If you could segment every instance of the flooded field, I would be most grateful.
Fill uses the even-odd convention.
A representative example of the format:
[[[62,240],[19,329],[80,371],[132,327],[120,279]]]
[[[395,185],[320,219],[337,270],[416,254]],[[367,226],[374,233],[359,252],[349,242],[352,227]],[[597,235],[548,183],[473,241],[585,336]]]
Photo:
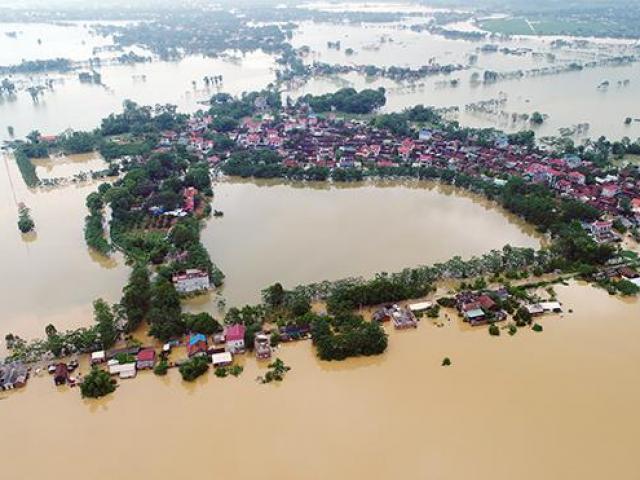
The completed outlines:
[[[348,25],[324,23],[302,22],[291,39],[293,47],[309,46],[311,51],[304,61],[348,65],[410,66],[416,67],[432,63],[469,65],[468,69],[447,75],[437,75],[412,83],[400,83],[385,79],[372,81],[361,75],[353,74],[332,78],[313,79],[304,85],[285,86],[284,94],[294,98],[307,93],[326,93],[345,86],[363,88],[384,86],[389,93],[384,111],[397,111],[418,104],[460,108],[457,119],[464,125],[479,127],[495,127],[510,131],[533,127],[527,122],[510,123],[509,114],[531,114],[536,111],[549,115],[544,124],[535,127],[539,136],[558,135],[560,128],[571,128],[580,123],[591,123],[588,130],[577,135],[576,139],[604,135],[616,139],[627,136],[633,139],[640,136],[640,122],[624,125],[625,117],[640,118],[634,99],[640,99],[639,65],[601,67],[570,73],[501,81],[492,84],[474,83],[471,79],[474,74],[483,75],[485,71],[508,72],[566,65],[574,61],[585,62],[617,55],[638,53],[632,41],[597,40],[582,48],[552,48],[553,37],[517,37],[500,41],[471,41],[447,38],[426,32],[413,32],[408,26],[425,22],[428,17],[415,17],[403,23]],[[186,112],[195,111],[217,91],[238,94],[263,88],[275,80],[275,60],[273,56],[257,52],[245,55],[230,52],[219,58],[188,57],[176,62],[155,61],[147,64],[103,66],[100,70],[104,86],[79,83],[76,73],[66,75],[50,74],[45,78],[54,79],[54,87],[34,103],[26,91],[21,91],[14,97],[0,97],[0,139],[8,139],[7,127],[14,126],[16,137],[22,137],[35,128],[48,135],[67,129],[93,129],[107,114],[120,110],[123,100],[130,99],[142,104],[173,103]],[[18,62],[22,58],[48,58],[60,55],[59,44],[65,40],[60,32],[69,29],[69,57],[82,60],[88,58],[92,47],[110,44],[111,39],[93,36],[88,25],[82,24],[68,26],[3,24],[0,32],[18,31],[20,41],[1,35],[0,46],[7,45],[2,63]],[[508,116],[465,112],[464,105],[499,98],[506,99],[501,108]],[[220,89],[206,88],[202,80],[205,75],[222,75],[224,80]],[[379,5],[373,9],[367,4],[354,6],[354,10],[393,11],[394,5]],[[499,49],[507,48],[510,53],[482,51],[485,43],[495,43]],[[38,85],[43,79],[15,75],[14,80]],[[42,54],[36,55],[38,32],[43,37]],[[459,30],[473,30],[473,25],[468,22],[454,26]],[[341,50],[328,48],[327,42],[340,40]],[[608,89],[597,89],[604,80],[611,83]],[[346,48],[354,49],[354,55],[345,55]],[[338,8],[330,5],[319,5],[321,9]],[[629,79],[624,88],[616,85]],[[416,7],[418,11],[428,14],[428,10]]]
[[[35,104],[27,92],[20,92],[13,98],[0,98],[0,139],[8,139],[7,126],[14,126],[16,137],[23,137],[36,128],[44,134],[56,134],[68,128],[79,130],[90,130],[98,126],[102,118],[121,110],[123,101],[129,99],[144,105],[175,104],[183,111],[192,112],[204,107],[197,102],[209,100],[213,94],[223,91],[236,95],[245,92],[263,88],[274,80],[274,74],[272,70],[273,57],[260,53],[252,53],[244,57],[233,55],[219,59],[191,56],[176,62],[159,61],[134,65],[116,65],[100,68],[103,85],[86,84],[79,81],[76,73],[66,75],[50,74],[50,78],[55,79],[54,90],[45,92]],[[219,90],[205,87],[203,80],[205,75],[223,75],[223,83]]]
[[[68,178],[81,173],[104,170],[108,165],[98,152],[92,152],[92,153],[69,155],[62,154],[43,159],[32,159],[31,161],[35,166],[38,177],[42,180],[56,178]]]
[[[111,468],[92,468],[114,457],[127,477],[172,478],[199,478],[208,470],[221,477],[248,478],[319,479],[465,478],[502,480],[636,478],[640,466],[635,447],[640,425],[636,411],[640,396],[637,378],[640,373],[638,303],[627,303],[585,285],[556,288],[561,301],[575,312],[543,319],[544,333],[522,330],[514,336],[489,337],[485,328],[465,329],[455,320],[438,329],[425,320],[416,331],[390,332],[390,349],[381,357],[334,363],[318,362],[308,342],[281,347],[277,355],[293,368],[281,385],[258,385],[254,380],[265,368],[246,358],[241,378],[218,379],[210,372],[193,385],[184,384],[176,371],[161,379],[148,372],[122,383],[116,393],[101,401],[82,401],[77,390],[56,390],[49,376],[33,379],[25,390],[5,395],[0,407],[3,436],[0,445],[6,458],[25,458],[26,445],[32,462],[7,462],[2,472],[13,480],[28,480],[60,470],[60,460],[74,451],[72,465],[63,475],[70,480],[85,478],[88,468],[96,480],[112,478]],[[446,369],[439,365],[446,355],[454,364]]]
[[[111,259],[105,259],[89,251],[85,244],[83,231],[84,217],[88,214],[84,205],[86,196],[97,187],[93,184],[31,191],[25,187],[13,158],[0,155],[0,235],[3,241],[0,251],[3,279],[0,295],[2,310],[0,317],[0,330],[2,337],[10,331],[26,338],[43,335],[45,326],[52,322],[61,329],[74,328],[92,322],[92,301],[101,296],[110,301],[117,301],[128,276],[128,269],[118,254]],[[35,234],[21,235],[17,228],[17,205],[21,201],[29,208],[36,225]]]
[[[271,182],[221,182],[215,188],[214,208],[224,211],[224,217],[211,219],[203,233],[203,242],[216,262],[228,277],[221,293],[230,305],[258,302],[260,290],[277,281],[289,288],[301,284],[361,275],[370,276],[382,271],[392,272],[411,266],[444,261],[457,254],[467,258],[507,244],[538,247],[540,240],[529,226],[508,215],[480,197],[428,183],[401,183],[393,182],[362,186],[340,186],[297,184],[282,184]]]

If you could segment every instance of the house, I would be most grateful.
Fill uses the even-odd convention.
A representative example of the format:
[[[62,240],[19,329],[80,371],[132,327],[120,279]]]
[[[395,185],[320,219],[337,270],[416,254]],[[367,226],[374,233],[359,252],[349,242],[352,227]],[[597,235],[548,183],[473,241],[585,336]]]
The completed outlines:
[[[410,304],[408,307],[411,312],[416,313],[423,312],[429,309],[433,306],[433,302],[422,302],[418,303]]]
[[[544,311],[543,307],[539,304],[530,304],[525,306],[526,311],[532,316],[537,316],[541,315],[545,312]]]
[[[121,379],[125,379],[132,378],[136,376],[136,363],[125,363],[121,364],[116,360],[111,360],[108,362],[109,374],[112,375],[118,375]]]
[[[294,324],[290,324],[284,326],[279,329],[280,339],[282,342],[286,342],[290,341],[297,340],[304,338],[309,334],[310,330],[309,326],[305,326],[303,325],[299,326]]]
[[[621,267],[618,271],[618,272],[622,278],[629,280],[639,278],[640,276],[637,271],[629,267],[625,266],[626,267]]]
[[[66,364],[61,362],[56,365],[54,375],[53,377],[55,386],[64,385],[68,381],[69,373],[68,368]]]
[[[613,223],[612,221],[608,220],[607,221],[597,220],[588,225],[589,231],[594,238],[598,242],[605,242],[614,240],[617,238],[612,231]]]
[[[271,358],[272,350],[269,336],[263,333],[259,333],[255,335],[254,342],[254,349],[257,359],[261,360]]]
[[[97,351],[91,353],[91,357],[90,361],[91,365],[95,365],[100,363],[104,363],[106,360],[106,352],[104,351]]]
[[[29,375],[28,368],[23,364],[18,362],[2,366],[0,366],[0,388],[4,390],[9,390],[22,387],[26,384]]]
[[[477,300],[477,301],[480,305],[481,308],[485,311],[492,311],[497,309],[497,305],[493,299],[487,295],[480,295]]]
[[[464,312],[465,320],[469,322],[472,326],[480,325],[486,322],[486,313],[480,308],[473,308]]]
[[[195,198],[198,192],[198,190],[193,187],[189,187],[185,189],[183,196],[184,198],[184,211],[190,213],[195,210]]]
[[[196,292],[209,290],[210,286],[210,282],[209,275],[206,271],[198,269],[188,269],[183,273],[176,274],[172,277],[172,281],[178,293],[186,294]]]
[[[227,351],[234,353],[240,353],[244,352],[245,348],[245,343],[244,336],[245,338],[246,327],[241,324],[234,324],[226,328],[225,334]]]
[[[613,198],[618,192],[618,186],[615,184],[607,184],[602,186],[602,196],[606,198]]]
[[[155,366],[156,353],[153,348],[146,348],[139,351],[136,357],[136,366],[138,370],[147,369],[151,369]]]
[[[408,309],[403,309],[394,304],[393,309],[392,317],[394,326],[396,329],[417,328],[417,320],[412,311]]]
[[[212,363],[213,367],[225,367],[231,365],[233,360],[232,354],[229,352],[223,352],[217,353],[212,354]]]
[[[189,357],[200,356],[207,354],[208,346],[207,339],[205,335],[198,333],[196,334],[191,334],[188,341],[187,346],[187,352]]]
[[[545,313],[562,313],[562,307],[560,303],[556,301],[551,301],[547,302],[542,302],[539,304]]]
[[[372,316],[372,320],[380,323],[390,321],[392,317],[393,308],[389,306],[385,306],[380,308],[374,312]]]
[[[128,356],[135,357],[141,349],[140,347],[136,346],[127,347],[114,349],[108,351],[106,356],[108,360],[114,359],[120,356]]]
[[[580,172],[576,171],[573,171],[568,174],[568,177],[569,181],[575,184],[581,185],[585,185],[586,183],[586,176]]]
[[[419,131],[419,140],[422,141],[430,141],[433,136],[433,132],[429,129],[424,128]]]

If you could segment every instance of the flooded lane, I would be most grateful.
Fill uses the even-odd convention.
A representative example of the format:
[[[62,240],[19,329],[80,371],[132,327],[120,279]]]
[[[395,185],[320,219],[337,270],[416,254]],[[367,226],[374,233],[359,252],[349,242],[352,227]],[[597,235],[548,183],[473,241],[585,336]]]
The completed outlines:
[[[544,333],[522,330],[515,336],[490,337],[485,328],[463,331],[457,322],[438,329],[424,320],[417,331],[391,332],[390,347],[384,356],[336,363],[318,362],[307,342],[282,347],[278,353],[293,368],[281,385],[259,385],[253,381],[263,368],[248,358],[241,378],[218,379],[210,372],[194,385],[185,385],[174,370],[163,380],[146,371],[133,380],[123,381],[114,395],[102,401],[82,401],[77,391],[57,392],[49,377],[34,379],[24,391],[9,395],[0,404],[0,421],[5,426],[0,445],[8,458],[25,458],[25,444],[35,462],[7,462],[3,471],[13,480],[26,480],[60,470],[59,460],[73,451],[73,466],[64,470],[68,480],[84,478],[89,467],[116,458],[125,478],[200,478],[211,470],[217,477],[298,479],[417,478],[500,480],[635,478],[640,466],[634,447],[640,430],[636,409],[640,396],[637,379],[640,369],[638,303],[625,303],[589,286],[557,287],[559,298],[575,313],[544,318]],[[112,478],[112,469],[90,469],[95,480]],[[451,357],[453,364],[449,369],[439,366],[443,356]]]

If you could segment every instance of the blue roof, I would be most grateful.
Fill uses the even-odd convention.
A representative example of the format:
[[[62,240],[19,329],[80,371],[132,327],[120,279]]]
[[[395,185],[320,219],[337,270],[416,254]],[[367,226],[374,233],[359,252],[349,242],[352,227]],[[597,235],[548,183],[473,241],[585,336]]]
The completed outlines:
[[[192,334],[190,337],[189,342],[189,346],[192,346],[200,342],[205,342],[206,344],[206,336],[202,334]]]

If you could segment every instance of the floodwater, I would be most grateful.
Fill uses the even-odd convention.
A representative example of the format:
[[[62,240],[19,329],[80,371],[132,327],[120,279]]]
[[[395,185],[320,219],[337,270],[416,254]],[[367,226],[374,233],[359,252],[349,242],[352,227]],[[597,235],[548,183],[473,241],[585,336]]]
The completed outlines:
[[[104,170],[108,165],[107,163],[98,152],[92,152],[88,153],[68,155],[62,154],[42,159],[31,159],[36,168],[36,173],[40,180],[58,178],[66,178],[83,173]]]
[[[35,104],[27,92],[21,91],[13,98],[0,98],[0,138],[8,139],[7,126],[14,126],[16,137],[22,137],[35,129],[45,134],[56,134],[68,128],[79,130],[91,130],[100,124],[101,119],[112,113],[121,111],[123,101],[129,99],[143,105],[170,104],[177,105],[181,111],[193,112],[204,107],[198,102],[207,101],[218,91],[224,91],[235,95],[263,88],[275,79],[272,69],[273,58],[263,53],[252,53],[243,57],[239,54],[216,58],[190,56],[176,62],[158,61],[133,65],[116,65],[101,67],[102,85],[82,84],[75,73],[64,75],[52,74],[48,77],[56,80],[53,90],[47,90]],[[223,75],[222,87],[217,88],[204,86],[203,76]]]
[[[477,127],[496,127],[509,131],[532,127],[527,121],[514,123],[494,115],[464,112],[465,104],[506,97],[502,110],[510,114],[530,114],[537,110],[549,116],[544,124],[535,129],[540,136],[557,135],[560,129],[588,122],[591,128],[576,138],[606,136],[615,139],[627,136],[633,139],[640,136],[640,121],[624,126],[625,117],[639,118],[640,66],[604,67],[577,72],[476,85],[471,82],[471,75],[489,70],[504,72],[565,65],[573,61],[583,62],[617,55],[638,53],[632,42],[616,40],[592,40],[588,47],[552,49],[550,44],[556,37],[517,37],[497,42],[498,48],[531,49],[521,54],[489,53],[478,50],[486,43],[446,38],[426,32],[414,32],[406,28],[410,24],[425,23],[425,17],[415,17],[404,23],[350,25],[302,22],[291,40],[294,47],[309,46],[312,50],[305,60],[344,64],[417,67],[433,61],[440,64],[468,64],[473,55],[478,57],[469,69],[448,75],[434,76],[412,83],[399,83],[386,79],[371,81],[360,75],[348,75],[337,78],[312,79],[308,84],[287,86],[284,93],[293,97],[308,93],[326,93],[345,86],[360,88],[384,86],[388,91],[388,102],[383,111],[398,111],[419,103],[441,107],[457,106],[461,111],[457,118],[462,124]],[[35,104],[24,89],[12,98],[0,98],[0,139],[8,139],[7,126],[14,126],[16,137],[22,137],[35,128],[50,135],[71,127],[76,130],[95,128],[104,116],[120,110],[123,100],[130,99],[143,104],[172,103],[187,112],[195,111],[218,90],[236,94],[263,88],[275,81],[275,61],[273,56],[258,52],[243,55],[230,52],[218,58],[190,56],[176,62],[156,61],[152,63],[132,65],[105,65],[100,70],[104,86],[80,84],[76,73],[66,75],[50,74],[47,78],[54,80],[54,90],[47,90]],[[0,25],[0,32],[21,31],[16,40],[0,34],[1,64],[31,59],[61,56],[65,38],[61,31],[68,29],[69,57],[79,60],[88,58],[93,47],[111,45],[111,38],[92,35],[88,25],[76,23],[70,26],[19,24]],[[207,88],[203,82],[204,75],[223,75],[223,84],[218,88]],[[42,83],[42,79],[15,75],[14,80],[25,86]],[[392,11],[398,9],[392,4],[377,4],[374,11]],[[326,41],[342,42],[342,50],[329,49]],[[472,23],[455,24],[458,30],[471,30]],[[596,88],[607,79],[612,86],[605,90]],[[40,53],[35,47],[40,36],[44,39]],[[372,9],[372,5],[364,4],[349,9]],[[617,87],[617,81],[631,80],[626,87]],[[345,55],[346,48],[354,48],[355,55]],[[319,8],[337,8],[334,4],[315,6]],[[452,87],[449,81],[459,80],[458,86]],[[553,61],[547,57],[548,52],[554,55]]]
[[[252,182],[222,181],[215,186],[214,208],[224,212],[224,217],[211,219],[201,237],[213,259],[228,276],[221,293],[229,306],[258,302],[260,290],[277,281],[288,287],[325,280],[332,280],[360,275],[369,277],[381,271],[394,272],[406,267],[445,261],[457,254],[467,258],[508,244],[539,248],[540,240],[532,228],[483,199],[461,191],[425,182],[405,183],[394,182],[359,185],[340,185],[295,183],[287,184],[270,181]]]
[[[214,208],[225,212],[224,218],[211,218],[203,232],[203,241],[213,259],[228,276],[222,291],[190,301],[189,308],[214,310],[221,294],[229,306],[257,302],[262,288],[279,281],[288,286],[355,275],[371,275],[380,271],[395,271],[418,264],[428,264],[458,255],[469,256],[508,244],[536,247],[540,240],[531,229],[481,199],[427,184],[407,186],[394,183],[356,187],[336,187],[224,181],[215,186]],[[0,292],[3,313],[0,319],[0,333],[10,332],[29,338],[42,335],[45,326],[53,322],[60,330],[92,323],[92,301],[101,296],[112,303],[118,301],[130,271],[119,254],[105,260],[86,248],[83,232],[86,196],[96,188],[96,184],[72,185],[48,189],[28,190],[24,185],[13,159],[4,156],[0,173],[0,225],[3,241],[0,257],[5,278],[10,279]],[[36,234],[24,236],[17,231],[17,204],[24,202],[31,210],[36,226]],[[97,160],[89,154],[88,165]],[[71,163],[75,170],[80,164]]]
[[[608,296],[605,292],[581,284],[555,288],[568,313],[542,319],[544,333],[521,330],[514,336],[489,337],[486,328],[464,329],[456,319],[439,329],[425,319],[416,331],[391,332],[388,352],[379,357],[332,363],[317,361],[309,342],[284,346],[276,353],[292,368],[281,385],[260,385],[253,380],[265,370],[252,359],[243,360],[245,371],[239,378],[217,379],[211,371],[194,384],[184,384],[176,371],[161,379],[146,371],[133,380],[125,380],[112,396],[98,401],[83,401],[77,390],[56,389],[48,376],[32,379],[25,390],[5,395],[0,405],[0,423],[4,426],[0,446],[6,459],[2,474],[13,480],[29,480],[62,471],[68,480],[85,478],[88,470],[95,480],[113,478],[112,468],[94,468],[116,458],[121,478],[194,479],[213,474],[216,478],[346,479],[363,478],[382,480],[399,478],[457,480],[464,478],[503,480],[637,478],[640,466],[637,454],[640,359],[638,305]],[[452,367],[439,366],[445,356],[452,358]]]
[[[637,101],[640,97],[640,65],[595,68],[577,72],[499,81],[492,84],[473,84],[470,77],[475,73],[482,75],[485,70],[508,72],[565,65],[574,61],[585,62],[613,55],[615,51],[633,53],[633,42],[593,40],[589,48],[551,49],[551,42],[559,37],[517,37],[499,42],[478,42],[449,39],[426,32],[417,33],[406,29],[404,24],[343,25],[321,24],[304,22],[296,32],[292,41],[295,47],[308,45],[312,51],[306,62],[317,61],[334,64],[342,64],[416,67],[428,64],[431,58],[440,64],[468,64],[471,55],[477,55],[477,61],[468,69],[445,75],[436,75],[411,83],[400,83],[387,79],[371,80],[363,75],[351,74],[313,79],[305,85],[292,87],[286,94],[294,98],[308,93],[323,94],[349,85],[357,89],[384,87],[387,91],[387,103],[382,110],[386,112],[399,111],[418,104],[446,107],[459,106],[460,114],[455,118],[465,125],[476,127],[496,127],[509,132],[532,127],[528,122],[513,123],[493,115],[465,112],[464,105],[503,97],[507,101],[501,109],[508,113],[529,114],[538,111],[549,116],[544,124],[533,128],[539,136],[559,135],[559,129],[586,122],[591,126],[584,136],[597,137],[603,135],[616,139],[626,136],[634,139],[640,136],[640,122],[624,125],[625,117],[640,118]],[[486,43],[496,43],[499,48],[528,49],[541,55],[478,51]],[[327,41],[341,41],[341,50],[328,48]],[[604,80],[612,85],[607,89],[597,89]],[[346,48],[354,48],[355,55],[345,55]],[[458,86],[450,86],[449,80],[459,80]],[[548,52],[556,58],[551,62],[546,56]],[[631,82],[626,86],[617,86],[626,80]]]
[[[111,259],[105,259],[91,252],[85,245],[83,229],[87,211],[84,203],[87,195],[96,188],[96,184],[70,185],[58,188],[31,190],[25,187],[13,158],[0,153],[0,235],[2,242],[0,253],[3,280],[0,295],[2,310],[0,317],[0,330],[2,338],[8,331],[26,338],[43,336],[45,326],[52,322],[60,329],[75,328],[92,322],[92,301],[101,296],[111,302],[119,301],[120,291],[127,281],[128,269],[124,265],[123,259],[116,255]],[[22,201],[30,210],[36,226],[34,234],[21,235],[17,228],[18,205]]]

